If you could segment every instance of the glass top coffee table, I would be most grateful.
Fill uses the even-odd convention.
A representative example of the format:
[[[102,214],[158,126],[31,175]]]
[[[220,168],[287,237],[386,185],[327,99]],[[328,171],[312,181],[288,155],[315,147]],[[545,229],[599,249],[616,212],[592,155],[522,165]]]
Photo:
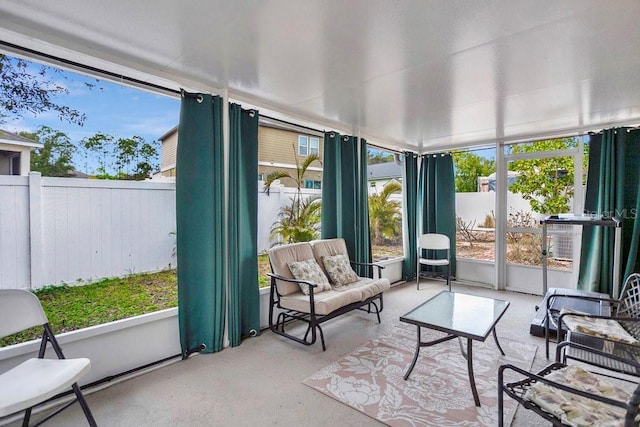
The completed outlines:
[[[467,338],[467,348],[466,353],[461,340],[459,341],[462,354],[467,361],[468,372],[471,387],[476,407],[481,405],[476,388],[473,369],[472,348],[472,341],[476,340],[484,342],[491,332],[501,355],[505,355],[499,343],[495,330],[495,326],[511,303],[506,301],[447,291],[443,291],[415,308],[400,318],[401,322],[417,325],[417,344],[415,354],[412,362],[403,379],[407,380],[415,366],[421,347],[426,347],[441,343],[456,338]],[[421,341],[421,327],[448,333],[445,337],[426,342]]]

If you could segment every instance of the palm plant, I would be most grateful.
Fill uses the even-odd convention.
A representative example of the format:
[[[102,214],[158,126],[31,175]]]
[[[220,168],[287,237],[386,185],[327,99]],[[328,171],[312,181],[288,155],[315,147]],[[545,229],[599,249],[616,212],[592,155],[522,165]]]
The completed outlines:
[[[283,206],[278,215],[279,220],[273,224],[270,235],[272,239],[280,236],[282,241],[288,243],[311,241],[319,238],[319,229],[321,213],[321,205],[319,196],[305,198],[299,205],[293,204],[289,206]]]
[[[293,148],[296,161],[296,171],[294,177],[288,170],[281,170],[275,171],[267,175],[264,182],[264,191],[270,195],[270,189],[276,180],[288,178],[294,181],[296,185],[296,194],[291,200],[291,205],[281,207],[278,216],[278,221],[273,224],[271,231],[271,238],[279,236],[287,243],[309,241],[319,237],[320,212],[321,206],[320,201],[318,197],[311,197],[303,199],[302,194],[302,190],[304,182],[304,177],[311,164],[316,161],[321,164],[320,158],[318,154],[310,154],[300,163],[294,144]]]
[[[402,185],[397,181],[391,181],[385,185],[380,193],[370,195],[368,199],[369,209],[369,219],[373,245],[383,245],[386,241],[399,239],[402,218],[400,210],[401,205],[399,201],[389,199],[391,195],[402,191]]]

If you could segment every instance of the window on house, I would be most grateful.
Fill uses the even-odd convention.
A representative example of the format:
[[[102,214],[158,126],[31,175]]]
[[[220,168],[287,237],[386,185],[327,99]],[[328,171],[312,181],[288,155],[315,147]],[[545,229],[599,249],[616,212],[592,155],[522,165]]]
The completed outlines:
[[[304,135],[299,135],[298,138],[298,154],[301,156],[307,156],[309,152],[309,137]]]
[[[309,154],[313,155],[314,154],[319,155],[319,138],[315,137],[310,137],[309,142]]]
[[[10,175],[20,175],[20,154],[16,154],[18,155],[11,156],[10,159]]]
[[[321,181],[315,180],[305,180],[304,183],[304,187],[307,188],[312,189],[310,188],[317,189],[321,189]]]
[[[317,137],[311,137],[304,135],[298,135],[298,155],[302,156],[313,155],[313,154],[318,155],[320,154],[320,139]]]

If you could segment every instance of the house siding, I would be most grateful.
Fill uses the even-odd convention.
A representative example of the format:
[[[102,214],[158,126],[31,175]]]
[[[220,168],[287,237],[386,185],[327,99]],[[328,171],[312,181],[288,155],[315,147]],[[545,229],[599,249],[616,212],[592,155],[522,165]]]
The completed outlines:
[[[163,176],[175,176],[175,170],[177,150],[178,134],[176,131],[162,140],[161,167],[161,172]]]
[[[295,175],[296,165],[296,158],[298,150],[298,136],[303,135],[320,138],[320,157],[322,160],[323,152],[323,138],[315,135],[277,128],[269,126],[259,126],[258,133],[258,138],[259,142],[258,153],[259,162],[258,169],[258,173],[263,174],[265,178],[270,172],[286,170],[290,172],[291,175]],[[322,170],[308,170],[304,177],[305,180],[309,180],[322,181]],[[284,179],[280,182],[287,187],[291,187],[295,186],[295,180]],[[320,163],[315,162],[310,167],[316,169],[323,167]],[[298,156],[301,163],[304,159],[304,156]],[[268,163],[272,165],[264,165]]]
[[[285,170],[290,171],[290,175],[295,175],[296,165],[296,158],[298,147],[298,136],[303,135],[319,138],[320,159],[323,155],[323,138],[319,135],[293,131],[270,126],[260,125],[258,129],[258,173],[265,177],[271,172]],[[161,168],[161,176],[175,176],[175,169],[178,138],[178,133],[174,132],[162,139]],[[304,180],[322,181],[321,164],[315,161],[304,176]],[[280,182],[287,187],[295,187],[295,180],[284,179]],[[299,160],[303,162],[303,156]]]

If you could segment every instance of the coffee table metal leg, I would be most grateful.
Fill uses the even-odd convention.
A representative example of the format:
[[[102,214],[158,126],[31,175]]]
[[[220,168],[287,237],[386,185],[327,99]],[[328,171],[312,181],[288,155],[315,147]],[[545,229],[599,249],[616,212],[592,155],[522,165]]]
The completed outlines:
[[[472,348],[472,339],[467,338],[467,361],[469,377],[472,393],[474,398],[475,406],[479,407],[481,406],[478,394],[476,387],[473,369]]]
[[[418,325],[417,328],[417,343],[414,357],[412,362],[408,370],[404,376],[404,380],[407,380],[409,376],[414,368],[418,358],[421,346],[421,329]]]
[[[461,353],[463,357],[464,357],[466,361],[468,358],[467,354],[463,346],[462,339],[462,337],[458,337],[458,341]]]
[[[494,327],[492,331],[495,342],[499,350],[504,357],[505,355],[505,353],[502,348],[499,342],[496,334],[495,327]]]

